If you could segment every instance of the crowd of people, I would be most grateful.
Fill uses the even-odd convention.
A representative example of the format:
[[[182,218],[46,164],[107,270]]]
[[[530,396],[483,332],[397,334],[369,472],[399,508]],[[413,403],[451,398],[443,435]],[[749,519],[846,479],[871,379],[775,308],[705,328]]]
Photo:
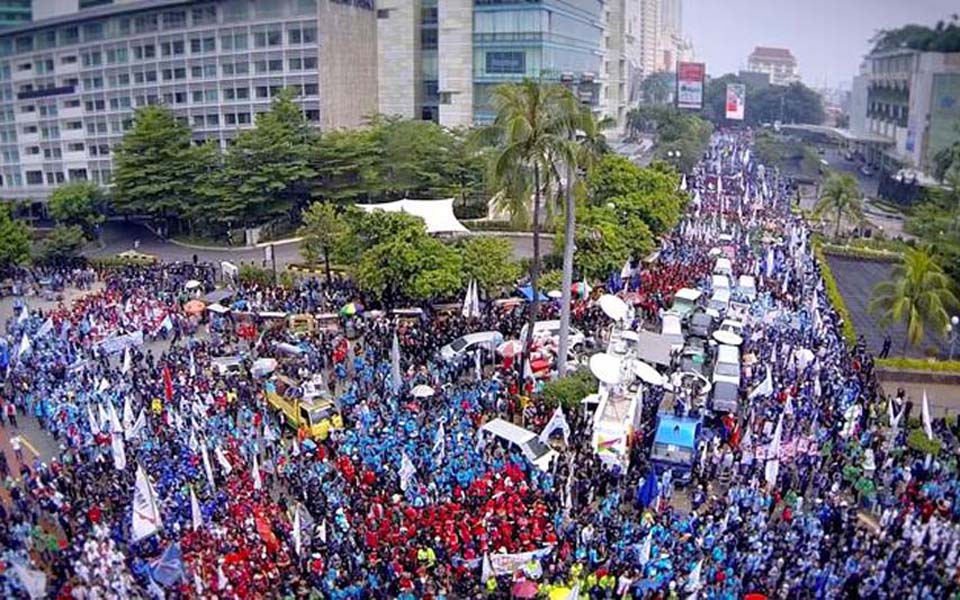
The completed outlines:
[[[627,469],[610,468],[593,451],[590,416],[577,407],[565,413],[569,437],[553,436],[558,457],[543,471],[519,450],[479,432],[491,418],[504,417],[539,433],[553,414],[517,365],[494,353],[442,361],[438,349],[464,333],[495,329],[515,339],[526,320],[527,305],[489,303],[479,318],[425,311],[422,316],[362,315],[370,300],[348,280],[303,279],[290,288],[235,284],[223,313],[187,311],[187,304],[214,287],[213,270],[203,265],[175,264],[18,275],[18,295],[42,279],[85,289],[80,299],[43,312],[23,296],[0,344],[5,437],[15,439],[24,419],[34,419],[59,445],[48,462],[19,450],[12,465],[1,454],[0,583],[4,597],[107,598],[169,597],[228,598],[705,598],[946,598],[956,594],[960,543],[956,433],[944,420],[910,416],[906,397],[886,398],[877,382],[872,357],[862,343],[849,348],[840,335],[842,322],[827,300],[805,223],[792,214],[786,184],[751,158],[749,135],[717,134],[703,162],[684,180],[691,199],[683,224],[665,239],[655,262],[640,266],[621,295],[637,304],[644,326],[653,327],[679,287],[709,287],[712,248],[723,242],[732,248],[734,273],[756,275],[758,292],[743,333],[741,407],[737,414],[706,418],[713,435],[702,443],[690,480],[681,491],[672,471],[652,468],[649,427],[634,439]],[[278,372],[302,381],[319,373],[343,421],[327,435],[313,438],[267,401],[263,378],[251,374],[256,359],[275,358]],[[358,305],[334,327],[294,333],[260,313],[327,313]],[[574,323],[585,331],[600,332],[607,324],[592,298],[575,301]],[[919,454],[905,440],[915,427],[927,428],[943,447],[937,456]],[[644,393],[645,422],[654,423],[664,392]],[[241,369],[219,369],[221,357],[242,357]],[[556,303],[546,303],[544,319],[557,311]]]

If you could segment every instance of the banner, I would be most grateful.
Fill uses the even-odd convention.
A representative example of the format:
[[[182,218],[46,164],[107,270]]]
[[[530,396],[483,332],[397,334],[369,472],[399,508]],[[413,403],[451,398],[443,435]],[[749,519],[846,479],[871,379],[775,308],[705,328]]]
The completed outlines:
[[[552,545],[534,551],[512,554],[495,554],[489,555],[490,565],[495,576],[512,575],[526,563],[532,559],[539,559],[544,557],[551,553],[553,549]]]
[[[220,265],[223,276],[224,279],[232,282],[237,280],[239,269],[237,266],[230,262],[225,261],[221,261]]]
[[[700,110],[703,106],[705,67],[705,63],[679,62],[677,66],[677,90],[676,95],[678,108],[682,108]]]
[[[157,532],[162,525],[159,510],[157,506],[155,494],[142,467],[138,467],[136,474],[136,481],[133,498],[132,517],[132,541],[138,541]]]
[[[746,90],[744,84],[728,83],[726,90],[725,117],[731,120],[744,120]]]
[[[143,345],[143,334],[141,330],[136,332],[122,335],[113,336],[100,342],[99,346],[99,350],[104,353],[110,355],[123,351],[127,348]]]

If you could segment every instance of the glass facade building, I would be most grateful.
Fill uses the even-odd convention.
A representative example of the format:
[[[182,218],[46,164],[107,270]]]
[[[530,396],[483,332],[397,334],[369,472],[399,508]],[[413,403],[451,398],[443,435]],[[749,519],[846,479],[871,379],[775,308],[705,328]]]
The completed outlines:
[[[0,0],[0,28],[4,28],[17,26],[25,24],[31,21],[32,15],[32,4],[31,0]]]
[[[473,41],[474,121],[488,122],[494,117],[490,104],[490,92],[498,83],[528,79],[561,82],[572,87],[583,102],[593,105],[598,103],[599,77],[603,60],[603,2],[596,0],[475,0]]]

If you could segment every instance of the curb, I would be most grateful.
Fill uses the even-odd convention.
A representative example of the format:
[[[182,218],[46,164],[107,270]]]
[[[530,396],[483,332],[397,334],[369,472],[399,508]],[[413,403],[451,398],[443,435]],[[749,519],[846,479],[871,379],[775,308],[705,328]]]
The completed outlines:
[[[506,231],[484,230],[471,230],[469,235],[494,237],[519,238],[533,238],[533,232],[520,232]],[[543,232],[541,232],[541,237],[543,237]]]
[[[271,245],[278,246],[302,242],[303,237],[296,237],[272,242],[262,242],[255,245],[235,246],[208,246],[188,243],[170,238],[159,238],[164,241],[184,248],[206,251],[219,251],[223,252],[242,251],[246,251],[264,248]]]

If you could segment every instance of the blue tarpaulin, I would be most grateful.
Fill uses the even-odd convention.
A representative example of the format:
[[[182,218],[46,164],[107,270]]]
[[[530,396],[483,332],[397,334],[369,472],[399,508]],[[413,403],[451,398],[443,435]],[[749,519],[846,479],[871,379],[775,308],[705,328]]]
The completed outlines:
[[[695,419],[676,417],[668,415],[661,415],[657,429],[655,439],[655,443],[667,444],[687,448],[693,448],[695,444],[696,432],[699,421]]]
[[[527,302],[532,302],[533,298],[533,292],[531,286],[526,286],[518,288],[518,292],[522,295]],[[548,297],[541,291],[539,291],[539,297],[541,301],[547,301]]]
[[[168,588],[174,585],[184,577],[183,564],[181,551],[178,543],[171,543],[161,556],[151,564],[150,571],[150,575],[152,579],[161,585]]]

